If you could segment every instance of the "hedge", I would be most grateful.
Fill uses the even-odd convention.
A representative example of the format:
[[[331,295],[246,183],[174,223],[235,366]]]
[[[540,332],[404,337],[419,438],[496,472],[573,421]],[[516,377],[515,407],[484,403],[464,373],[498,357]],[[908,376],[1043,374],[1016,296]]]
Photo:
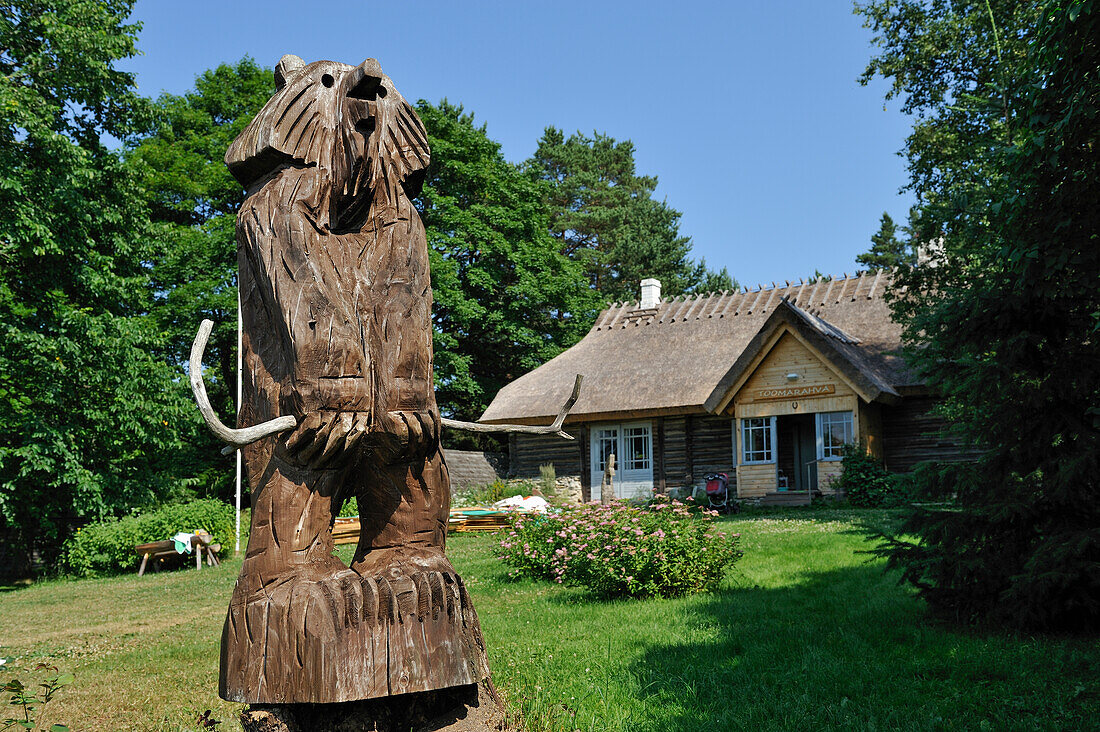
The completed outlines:
[[[235,522],[233,508],[218,500],[204,499],[181,504],[169,505],[147,513],[92,523],[79,529],[65,544],[62,551],[61,571],[79,576],[90,576],[128,571],[136,567],[140,559],[134,552],[134,545],[169,539],[178,532],[204,529],[212,535],[215,542],[228,546],[234,539]]]

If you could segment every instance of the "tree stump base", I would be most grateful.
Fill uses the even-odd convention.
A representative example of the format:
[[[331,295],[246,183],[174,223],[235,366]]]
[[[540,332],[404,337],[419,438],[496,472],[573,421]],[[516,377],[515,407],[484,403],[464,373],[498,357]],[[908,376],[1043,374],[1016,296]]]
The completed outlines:
[[[503,706],[491,682],[487,680],[479,683],[433,691],[420,692],[366,700],[331,704],[252,705],[241,713],[240,720],[244,732],[504,732],[512,728],[507,725]]]

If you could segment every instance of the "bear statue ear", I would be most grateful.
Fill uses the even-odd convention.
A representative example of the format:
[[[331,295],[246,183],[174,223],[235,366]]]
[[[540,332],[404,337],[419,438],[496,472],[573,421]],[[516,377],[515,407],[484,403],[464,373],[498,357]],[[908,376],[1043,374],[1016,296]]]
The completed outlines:
[[[305,63],[301,57],[291,54],[286,54],[280,60],[276,66],[274,72],[274,78],[277,91],[281,91],[287,84],[287,79],[305,67]]]
[[[229,147],[224,160],[236,179],[246,187],[285,164],[307,165],[322,165],[332,154],[332,131],[337,113],[334,103],[334,80],[354,68],[345,64],[323,61],[306,65],[298,56],[287,55],[281,59],[274,72],[278,90]]]

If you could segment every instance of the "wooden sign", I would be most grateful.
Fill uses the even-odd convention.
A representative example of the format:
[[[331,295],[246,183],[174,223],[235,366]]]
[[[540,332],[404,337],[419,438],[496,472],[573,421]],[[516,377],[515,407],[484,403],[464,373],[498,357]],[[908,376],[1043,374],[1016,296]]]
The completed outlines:
[[[821,384],[815,385],[780,387],[758,390],[754,394],[753,401],[769,401],[813,397],[835,393],[835,384]]]

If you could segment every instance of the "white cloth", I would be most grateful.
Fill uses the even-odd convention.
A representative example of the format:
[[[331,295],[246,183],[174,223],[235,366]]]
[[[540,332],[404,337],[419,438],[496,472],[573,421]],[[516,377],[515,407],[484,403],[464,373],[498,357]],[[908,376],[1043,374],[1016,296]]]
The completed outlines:
[[[545,513],[549,509],[549,504],[543,497],[531,495],[526,497],[520,496],[515,496],[498,501],[492,505],[495,508],[513,509],[518,511]]]
[[[193,553],[192,542],[194,534],[187,532],[179,532],[172,537],[172,541],[176,543],[176,549],[177,553]]]

